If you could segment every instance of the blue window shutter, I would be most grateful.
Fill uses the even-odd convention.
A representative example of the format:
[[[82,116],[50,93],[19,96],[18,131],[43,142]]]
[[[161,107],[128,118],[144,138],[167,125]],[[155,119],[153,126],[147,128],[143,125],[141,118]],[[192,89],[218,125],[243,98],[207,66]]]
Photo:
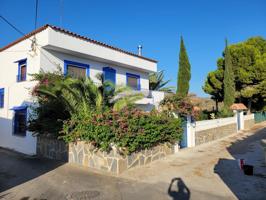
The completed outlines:
[[[116,70],[112,68],[108,67],[104,67],[103,69],[104,81],[109,81],[113,83],[114,84],[116,84]]]
[[[26,81],[27,69],[27,59],[22,59],[14,62],[17,63],[18,63],[18,69],[17,82],[24,81]],[[25,74],[21,74],[22,65],[23,66],[25,66]]]
[[[4,106],[4,88],[1,88],[0,91],[0,108],[3,108]]]

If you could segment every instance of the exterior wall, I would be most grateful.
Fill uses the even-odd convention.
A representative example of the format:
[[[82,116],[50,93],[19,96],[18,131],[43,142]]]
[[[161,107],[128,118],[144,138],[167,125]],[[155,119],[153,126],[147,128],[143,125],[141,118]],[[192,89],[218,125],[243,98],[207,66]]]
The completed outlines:
[[[68,160],[68,146],[64,141],[51,138],[43,137],[37,137],[37,154],[38,156],[52,159],[59,160],[67,162]]]
[[[74,144],[73,143],[69,145],[69,162],[87,167],[109,172],[116,174],[120,174],[124,171],[134,167],[146,165],[153,161],[158,160],[170,154],[174,154],[174,148],[171,144],[169,147],[166,143],[155,147],[151,149],[141,151],[127,156],[121,156],[115,148],[108,153],[100,151],[95,150],[95,149],[91,144],[81,141]]]
[[[139,70],[133,70],[131,69],[118,66],[108,63],[104,63],[92,60],[87,58],[83,58],[64,53],[51,50],[43,49],[42,50],[42,51],[45,56],[41,55],[41,68],[45,71],[52,71],[56,70],[57,66],[62,69],[63,72],[64,68],[64,60],[68,60],[82,63],[87,64],[90,66],[89,72],[90,76],[95,83],[99,83],[98,79],[95,78],[98,73],[102,73],[103,68],[106,67],[111,67],[115,69],[116,71],[116,84],[119,85],[126,85],[126,73],[130,73],[138,75],[140,75],[140,81],[141,89],[144,90],[148,90],[149,88],[148,72],[144,72]]]
[[[30,94],[30,91],[36,83],[30,81],[31,78],[29,74],[39,72],[40,66],[40,54],[37,48],[36,55],[29,51],[31,46],[31,42],[29,39],[21,42],[1,52],[0,53],[0,63],[1,67],[0,80],[0,88],[5,88],[4,101],[4,108],[0,108],[0,146],[3,147],[12,149],[23,153],[32,155],[36,153],[36,138],[32,136],[31,132],[27,132],[25,137],[13,135],[13,123],[14,111],[10,110],[12,108],[16,106],[27,105],[31,104],[33,100]],[[18,68],[18,63],[13,62],[27,58],[27,74],[26,81],[21,82],[17,82]],[[44,41],[45,33],[41,32],[40,34],[36,36],[40,41]],[[28,109],[28,113],[31,111]]]
[[[195,146],[205,143],[213,141],[224,137],[237,132],[237,122],[236,117],[233,117],[229,118],[209,120],[208,120],[196,122],[195,127]]]
[[[151,72],[156,72],[157,70],[157,63],[152,62],[144,59],[133,56],[128,55],[118,51],[92,43],[84,41],[84,40],[56,31],[49,27],[46,31],[48,32],[49,37],[48,45],[52,48],[54,47],[66,50],[69,50],[73,52],[72,55],[76,52],[80,54],[88,55],[95,58],[99,58],[108,62],[112,62],[119,63],[125,67],[127,66],[132,67],[133,70],[143,70]]]
[[[254,116],[254,114],[249,114],[251,115],[244,115],[244,129],[249,129],[253,127],[255,123]]]
[[[232,123],[234,124],[230,124],[216,128],[213,128],[204,130],[197,132],[196,131],[195,144],[196,146],[202,144],[206,143],[222,138],[231,134],[236,133],[236,123]]]

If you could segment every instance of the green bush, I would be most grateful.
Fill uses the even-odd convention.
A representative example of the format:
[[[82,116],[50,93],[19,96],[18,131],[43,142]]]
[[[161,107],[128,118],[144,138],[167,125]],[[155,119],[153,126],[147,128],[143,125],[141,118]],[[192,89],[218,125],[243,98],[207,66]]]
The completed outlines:
[[[62,137],[66,142],[74,142],[78,140],[90,141],[96,147],[106,151],[110,150],[111,146],[115,145],[125,153],[127,154],[149,148],[165,142],[173,143],[180,141],[182,133],[181,120],[169,117],[165,114],[156,112],[146,113],[138,109],[128,107],[117,112],[112,110],[106,111],[103,113],[92,113],[90,117],[76,116],[65,122],[63,126]]]
[[[234,114],[232,111],[224,108],[222,108],[217,114],[217,118],[223,118],[232,117]]]

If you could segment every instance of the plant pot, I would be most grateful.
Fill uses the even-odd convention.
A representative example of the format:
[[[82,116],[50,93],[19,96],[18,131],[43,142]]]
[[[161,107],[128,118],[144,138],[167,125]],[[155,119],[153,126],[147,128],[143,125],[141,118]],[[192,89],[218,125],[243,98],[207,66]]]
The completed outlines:
[[[255,168],[251,165],[243,165],[243,170],[245,175],[249,175],[252,176],[253,174],[253,168]]]

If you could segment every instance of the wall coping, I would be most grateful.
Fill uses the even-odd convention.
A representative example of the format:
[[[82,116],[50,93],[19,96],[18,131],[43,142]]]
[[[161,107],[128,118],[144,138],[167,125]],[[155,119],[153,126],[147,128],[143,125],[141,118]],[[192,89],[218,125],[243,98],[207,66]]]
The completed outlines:
[[[199,121],[195,122],[195,131],[198,132],[196,131],[201,131],[205,130],[219,127],[231,124],[237,123],[237,119],[234,115],[234,117],[222,118],[218,119],[208,120]]]

